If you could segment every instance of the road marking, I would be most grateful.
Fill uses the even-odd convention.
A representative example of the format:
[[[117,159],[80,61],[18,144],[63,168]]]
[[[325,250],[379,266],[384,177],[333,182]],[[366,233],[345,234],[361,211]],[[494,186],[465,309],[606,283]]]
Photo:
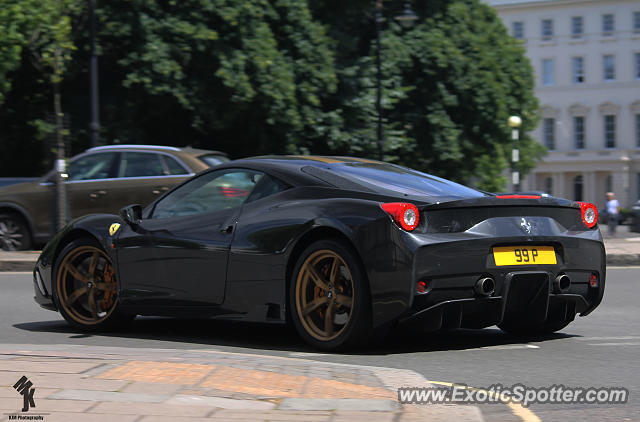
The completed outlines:
[[[305,352],[292,352],[287,354],[290,356],[295,357],[310,357],[325,356],[329,356],[330,354],[321,353]]]
[[[640,339],[640,336],[610,336],[606,337],[587,337],[579,338],[576,340],[585,341],[589,341],[610,340],[633,340]]]
[[[611,342],[609,343],[590,343],[587,345],[600,346],[635,346],[640,345],[640,342]]]
[[[540,346],[529,344],[512,344],[508,345],[504,345],[488,346],[469,349],[465,349],[465,351],[474,350],[472,351],[479,350],[507,350],[530,349],[539,349]]]
[[[513,414],[518,417],[525,422],[541,422],[541,419],[530,410],[522,405],[522,404],[516,401],[515,403],[513,399],[505,403],[510,409]],[[493,397],[499,396],[498,394],[492,391],[486,390],[479,388],[446,382],[434,381],[429,380],[428,382],[432,384],[441,385],[451,387],[456,386],[470,389],[478,391],[482,391]]]

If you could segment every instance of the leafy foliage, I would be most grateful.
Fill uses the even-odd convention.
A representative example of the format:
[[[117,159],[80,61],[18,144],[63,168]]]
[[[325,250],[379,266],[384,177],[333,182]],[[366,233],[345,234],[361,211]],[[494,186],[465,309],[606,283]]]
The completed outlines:
[[[162,0],[116,0],[99,3],[98,15],[100,65],[102,142],[145,143],[194,146],[225,151],[234,157],[271,153],[342,154],[376,158],[376,88],[374,2],[367,0],[340,1],[272,0]],[[521,45],[509,36],[493,10],[476,0],[433,0],[411,4],[419,18],[409,30],[400,26],[392,18],[402,10],[403,0],[384,1],[382,32],[382,101],[385,159],[490,190],[502,190],[511,147],[507,117],[515,113],[523,117],[523,134],[537,126],[537,102],[533,94],[533,75]],[[36,128],[47,129],[47,124],[33,123],[36,114],[45,115],[44,101],[51,92],[46,84],[26,82],[27,75],[38,74],[28,52],[38,51],[43,59],[56,56],[28,41],[36,22],[55,22],[46,2],[6,0],[8,6],[0,9],[0,27],[7,35],[0,43],[0,121],[13,121],[8,136],[36,136]],[[56,26],[42,26],[47,37],[63,47],[67,66],[60,66],[66,111],[73,118],[71,136],[75,152],[88,147],[88,33],[85,8],[65,0],[73,8]],[[520,141],[522,172],[530,169],[545,150],[526,135]],[[38,99],[26,110],[23,99]],[[72,34],[73,39],[59,38],[59,34]]]

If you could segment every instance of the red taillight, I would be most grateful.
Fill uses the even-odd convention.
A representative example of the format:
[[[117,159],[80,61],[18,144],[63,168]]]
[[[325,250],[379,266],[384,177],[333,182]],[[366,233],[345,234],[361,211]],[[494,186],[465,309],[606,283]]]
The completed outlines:
[[[512,195],[500,195],[496,196],[496,198],[503,199],[539,199],[542,197],[539,195],[522,195],[514,194]]]
[[[578,202],[581,208],[581,218],[584,224],[589,228],[594,227],[597,223],[598,217],[598,213],[597,209],[595,205],[591,203],[582,202]]]
[[[386,213],[387,212],[400,227],[407,231],[412,231],[419,225],[419,213],[417,207],[410,203],[384,203],[380,205]]]
[[[417,285],[417,293],[421,293],[419,294],[426,293],[427,291],[429,286],[428,286],[427,282],[423,281],[419,281]]]
[[[590,276],[589,282],[589,286],[593,288],[597,288],[598,286],[598,278],[597,274],[593,273]]]

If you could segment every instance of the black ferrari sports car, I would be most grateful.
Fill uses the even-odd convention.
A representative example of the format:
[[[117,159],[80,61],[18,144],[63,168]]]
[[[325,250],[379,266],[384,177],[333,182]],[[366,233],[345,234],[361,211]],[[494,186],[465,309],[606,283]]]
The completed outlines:
[[[492,195],[398,165],[355,158],[308,156],[267,156],[227,162],[197,175],[163,195],[143,210],[138,204],[124,208],[119,215],[90,215],[72,221],[46,245],[34,270],[35,301],[44,308],[59,311],[72,326],[87,329],[102,329],[131,320],[137,315],[202,317],[293,324],[303,339],[314,346],[326,350],[356,346],[380,335],[396,323],[411,324],[422,330],[489,327],[496,324],[505,331],[519,333],[550,333],[564,328],[578,314],[585,317],[602,301],[605,281],[605,252],[597,221],[597,208],[592,204],[534,195]]]

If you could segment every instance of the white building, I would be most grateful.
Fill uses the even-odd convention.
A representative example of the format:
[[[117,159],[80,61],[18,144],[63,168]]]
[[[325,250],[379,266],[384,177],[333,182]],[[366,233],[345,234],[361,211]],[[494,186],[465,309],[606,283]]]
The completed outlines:
[[[484,0],[494,7],[512,35],[522,40],[535,71],[536,79],[535,91],[541,106],[541,125],[531,134],[549,149],[549,153],[522,183],[522,190],[543,190],[560,197],[597,203],[600,209],[606,201],[605,194],[609,190],[615,192],[623,207],[629,207],[640,198],[640,0]]]

